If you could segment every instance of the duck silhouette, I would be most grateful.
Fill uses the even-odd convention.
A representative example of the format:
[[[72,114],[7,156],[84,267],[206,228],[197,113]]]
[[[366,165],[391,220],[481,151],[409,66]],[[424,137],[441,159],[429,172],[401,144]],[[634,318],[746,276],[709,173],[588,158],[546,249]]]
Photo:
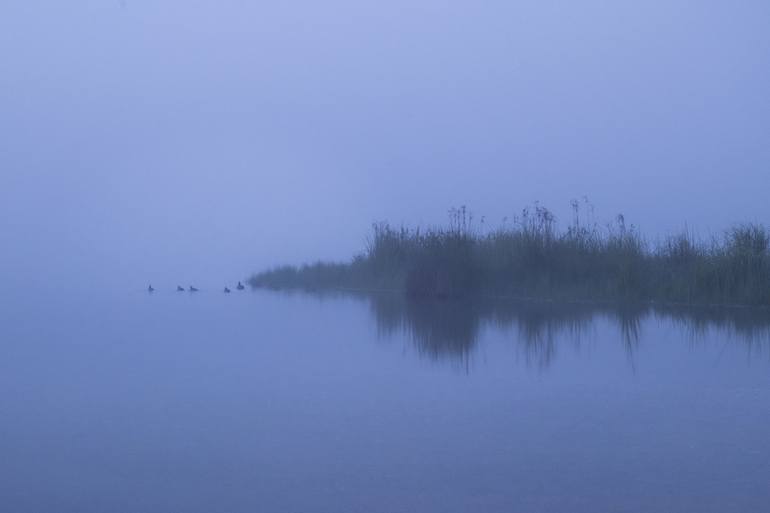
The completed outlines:
[[[236,290],[244,290],[245,288],[243,284],[239,281],[236,288],[238,289]]]
[[[148,292],[154,292],[155,289],[153,288],[151,284],[148,287]]]
[[[194,286],[190,286],[189,289],[190,292],[196,292],[200,289],[195,288]]]
[[[177,286],[176,290],[179,291],[184,291],[185,289],[183,287],[179,286]]]
[[[227,287],[225,285],[224,289],[224,293],[229,293],[232,291]]]

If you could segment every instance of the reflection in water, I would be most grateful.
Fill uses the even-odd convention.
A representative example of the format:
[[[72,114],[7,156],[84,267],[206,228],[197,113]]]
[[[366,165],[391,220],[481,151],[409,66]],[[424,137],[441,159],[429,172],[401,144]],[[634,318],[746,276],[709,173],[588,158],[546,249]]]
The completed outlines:
[[[670,323],[672,328],[684,329],[694,343],[716,329],[727,338],[744,344],[752,355],[770,340],[770,312],[765,309],[735,308],[706,308],[641,305],[601,305],[585,303],[560,303],[541,301],[490,300],[486,301],[408,301],[397,295],[366,295],[376,320],[379,336],[390,336],[404,332],[411,337],[419,353],[433,359],[451,359],[466,365],[485,326],[491,326],[512,333],[528,364],[546,367],[554,360],[558,344],[570,343],[578,346],[586,335],[591,334],[596,319],[605,319],[617,327],[619,335],[633,367],[634,354],[640,343],[643,322],[649,318]]]

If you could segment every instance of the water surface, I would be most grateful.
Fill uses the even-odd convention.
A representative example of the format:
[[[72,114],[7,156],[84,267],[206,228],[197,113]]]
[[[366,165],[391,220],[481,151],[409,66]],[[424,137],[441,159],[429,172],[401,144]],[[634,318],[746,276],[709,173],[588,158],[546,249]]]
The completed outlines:
[[[288,512],[651,511],[761,511],[770,503],[770,368],[769,315],[757,311],[671,310],[493,302],[489,304],[407,304],[393,297],[319,297],[248,291],[226,295],[211,289],[193,295],[159,288],[156,293],[112,291],[74,299],[55,293],[6,301],[0,315],[0,497],[4,510],[17,512]]]

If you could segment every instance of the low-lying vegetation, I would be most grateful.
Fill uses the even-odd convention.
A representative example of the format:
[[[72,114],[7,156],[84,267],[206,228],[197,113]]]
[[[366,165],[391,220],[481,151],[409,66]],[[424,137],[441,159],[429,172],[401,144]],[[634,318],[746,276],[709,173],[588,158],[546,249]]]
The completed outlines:
[[[525,210],[512,222],[487,232],[474,228],[472,217],[465,208],[451,210],[448,227],[424,230],[392,227],[385,223],[375,224],[365,252],[346,263],[319,263],[297,267],[285,266],[257,274],[250,279],[251,286],[281,289],[386,289],[399,290],[413,298],[457,298],[477,295],[530,297],[573,300],[648,301],[699,304],[770,305],[770,233],[764,226],[753,224],[737,225],[722,236],[703,241],[686,232],[652,243],[619,215],[615,223],[604,227],[581,220],[580,209],[574,202],[575,218],[566,229],[558,230],[554,215],[541,205]]]

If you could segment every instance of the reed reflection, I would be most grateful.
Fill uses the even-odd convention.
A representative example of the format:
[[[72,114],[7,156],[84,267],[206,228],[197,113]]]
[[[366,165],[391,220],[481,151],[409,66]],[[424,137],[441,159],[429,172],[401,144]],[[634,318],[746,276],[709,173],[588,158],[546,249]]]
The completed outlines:
[[[635,353],[643,342],[643,332],[648,320],[667,323],[671,329],[680,330],[693,345],[715,333],[727,341],[744,345],[751,356],[765,354],[770,341],[770,311],[763,309],[741,308],[702,308],[647,305],[601,305],[585,303],[565,303],[538,301],[491,300],[477,301],[411,301],[396,295],[366,295],[381,338],[406,334],[420,355],[436,360],[448,359],[467,365],[485,328],[491,328],[508,333],[528,364],[546,368],[550,366],[561,346],[580,347],[583,342],[593,334],[597,320],[605,320],[614,327],[633,368]]]

